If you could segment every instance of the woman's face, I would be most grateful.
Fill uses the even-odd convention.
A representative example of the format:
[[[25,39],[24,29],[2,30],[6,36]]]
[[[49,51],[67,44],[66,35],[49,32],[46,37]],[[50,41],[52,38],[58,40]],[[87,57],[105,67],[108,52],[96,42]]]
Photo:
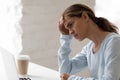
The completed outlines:
[[[86,16],[82,15],[80,18],[76,17],[65,17],[65,23],[64,24],[66,29],[68,29],[70,34],[76,38],[77,39],[81,41],[86,38],[89,32],[88,22]]]

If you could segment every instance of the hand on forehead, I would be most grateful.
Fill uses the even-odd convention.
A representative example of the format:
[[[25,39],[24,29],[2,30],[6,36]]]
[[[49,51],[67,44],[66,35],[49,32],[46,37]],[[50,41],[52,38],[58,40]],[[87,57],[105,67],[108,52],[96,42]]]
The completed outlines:
[[[70,17],[66,17],[62,18],[64,19],[64,26],[67,27],[68,25],[72,20],[72,18]]]

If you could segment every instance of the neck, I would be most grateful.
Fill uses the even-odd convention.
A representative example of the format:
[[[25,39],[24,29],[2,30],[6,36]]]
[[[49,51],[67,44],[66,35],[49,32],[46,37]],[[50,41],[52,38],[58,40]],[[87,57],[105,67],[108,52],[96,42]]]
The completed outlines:
[[[90,25],[89,23],[89,28],[88,35],[86,37],[94,42],[93,51],[95,52],[100,48],[101,44],[105,38],[110,32],[108,32],[100,30],[98,26],[91,21]]]
[[[95,46],[97,46],[101,45],[102,41],[103,41],[107,34],[109,34],[109,32],[106,32],[101,30],[97,28],[98,29],[92,30],[91,34],[89,34],[88,38],[94,42]]]
[[[87,38],[93,41],[95,45],[96,46],[100,45],[108,33],[109,35],[109,32],[107,32],[100,30],[98,26],[92,21],[90,19],[89,24],[89,29],[88,33]]]

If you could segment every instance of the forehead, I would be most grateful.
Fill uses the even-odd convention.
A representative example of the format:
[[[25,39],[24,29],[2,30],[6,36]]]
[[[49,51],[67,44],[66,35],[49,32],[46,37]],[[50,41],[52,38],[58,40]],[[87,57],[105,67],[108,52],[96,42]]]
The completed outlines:
[[[65,21],[69,21],[73,18],[71,17],[65,16],[64,19]]]
[[[65,24],[67,24],[75,19],[73,18],[75,17],[64,17]]]

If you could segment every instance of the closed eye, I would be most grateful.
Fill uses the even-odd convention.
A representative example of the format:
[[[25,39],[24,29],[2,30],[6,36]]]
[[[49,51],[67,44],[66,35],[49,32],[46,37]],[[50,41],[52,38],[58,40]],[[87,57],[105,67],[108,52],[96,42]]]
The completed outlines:
[[[73,27],[73,22],[71,22],[67,24],[66,28],[69,29]]]

